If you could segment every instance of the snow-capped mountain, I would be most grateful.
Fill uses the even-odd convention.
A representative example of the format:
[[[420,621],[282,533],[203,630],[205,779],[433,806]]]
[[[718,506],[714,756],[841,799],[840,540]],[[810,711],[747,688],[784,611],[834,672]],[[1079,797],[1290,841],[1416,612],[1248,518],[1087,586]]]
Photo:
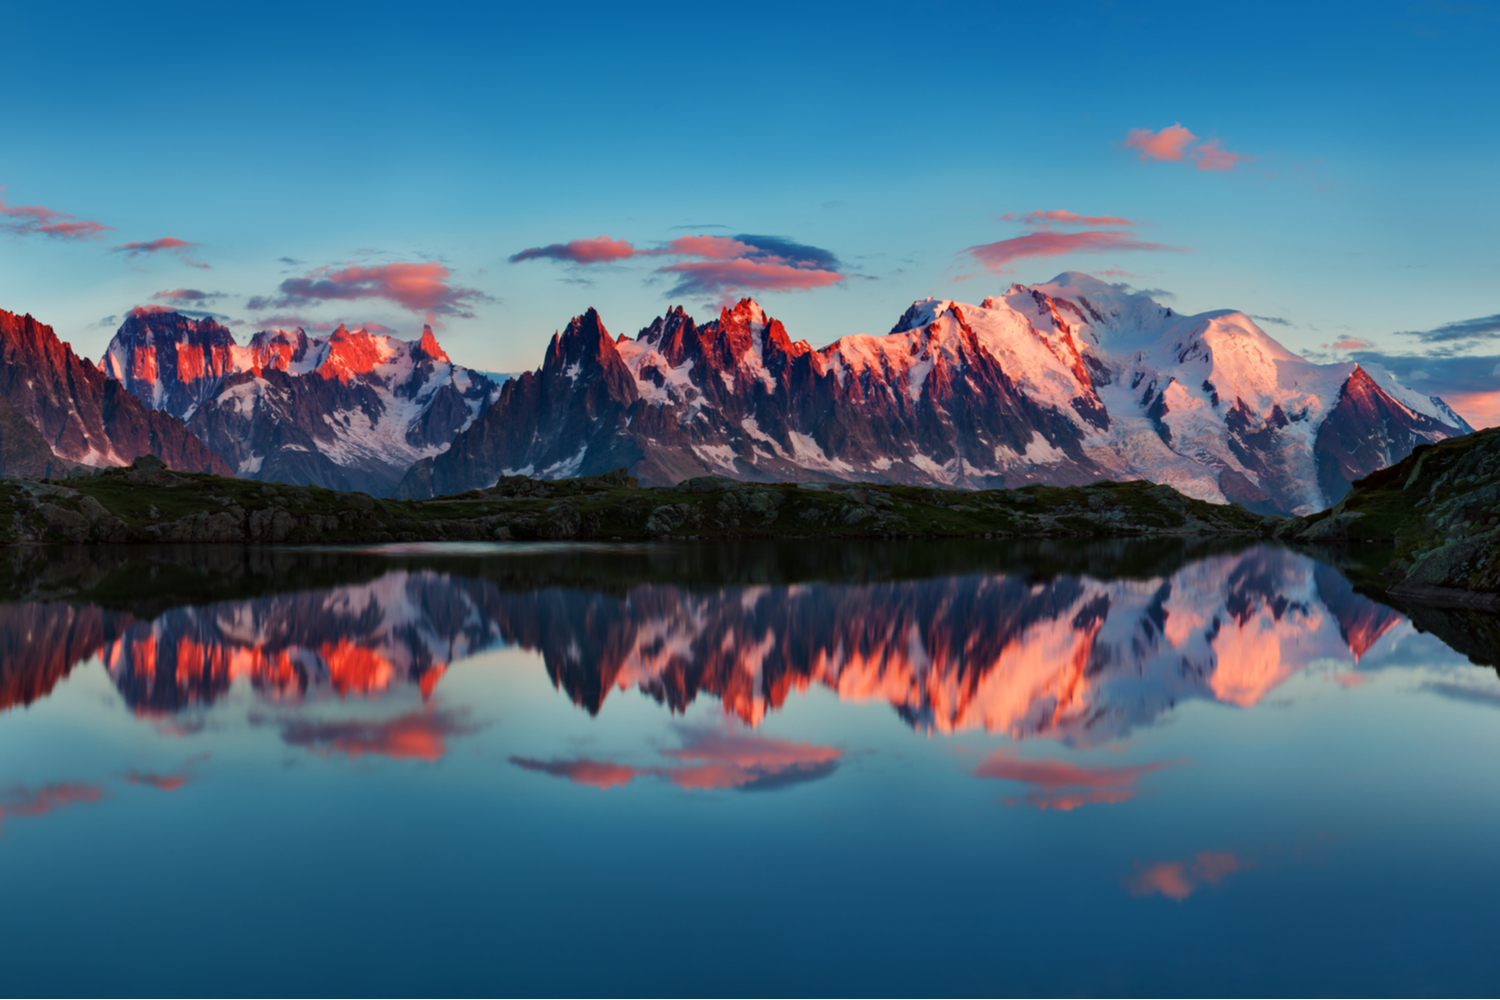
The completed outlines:
[[[148,406],[176,415],[241,477],[389,494],[408,468],[419,459],[439,453],[492,402],[498,387],[491,379],[451,362],[427,327],[417,342],[341,326],[324,337],[309,337],[303,329],[260,331],[244,347],[237,344],[229,331],[210,319],[192,320],[175,312],[133,311],[112,340],[103,360],[104,370]]]
[[[846,336],[819,350],[789,338],[782,325],[747,298],[700,328],[679,306],[632,338],[611,339],[593,309],[553,338],[542,367],[505,385],[497,402],[442,454],[414,465],[397,495],[430,496],[489,486],[502,474],[559,478],[627,466],[646,483],[665,484],[711,473],[747,480],[850,480],[987,488],[1145,478],[1212,502],[1235,502],[1266,512],[1311,512],[1336,502],[1354,479],[1398,460],[1418,444],[1471,431],[1443,401],[1410,391],[1382,370],[1347,364],[1319,365],[1292,354],[1239,311],[1181,316],[1151,299],[1073,272],[1045,284],[1012,288],[977,305],[932,299],[914,303],[886,336]]]
[[[231,475],[229,467],[171,414],[150,410],[56,336],[52,328],[30,317],[0,310],[0,394],[8,403],[5,416],[17,416],[35,430],[37,436],[8,434],[0,450],[10,454],[18,445],[27,445],[25,459],[6,471],[11,475],[63,475],[72,464],[100,467],[125,465],[143,454],[156,454],[175,470]],[[48,450],[61,461],[50,462],[44,453]]]

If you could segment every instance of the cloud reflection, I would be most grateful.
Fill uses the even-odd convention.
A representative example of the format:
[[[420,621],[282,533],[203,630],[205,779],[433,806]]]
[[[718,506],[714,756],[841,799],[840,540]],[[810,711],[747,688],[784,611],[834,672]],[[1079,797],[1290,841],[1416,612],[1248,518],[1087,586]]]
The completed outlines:
[[[1014,782],[1031,786],[1024,800],[1028,804],[1042,810],[1070,811],[1084,805],[1099,804],[1118,804],[1135,796],[1137,783],[1143,776],[1181,762],[1158,762],[1122,767],[1100,766],[1082,766],[1058,759],[1025,759],[1017,757],[1010,749],[1000,748],[991,753],[973,772],[975,776]],[[1007,805],[1017,805],[1017,799],[1006,799]]]
[[[396,759],[414,759],[436,762],[446,753],[449,737],[477,732],[479,727],[468,724],[464,713],[437,709],[412,711],[392,718],[377,720],[356,719],[331,721],[296,718],[282,720],[279,724],[282,738],[287,745],[309,749],[323,756],[339,753],[354,759],[367,754]]]
[[[726,726],[677,726],[682,747],[663,751],[661,755],[683,763],[676,766],[635,767],[586,757],[546,760],[512,755],[511,762],[524,769],[543,773],[600,789],[621,787],[642,776],[662,777],[681,788],[691,790],[768,790],[825,778],[833,773],[843,752],[835,748],[763,736],[732,729]]]
[[[104,793],[100,785],[86,783],[54,783],[35,790],[19,787],[0,795],[0,828],[6,819],[13,817],[39,817],[69,806],[96,802],[102,798]]]
[[[1251,866],[1232,852],[1200,852],[1191,859],[1164,861],[1139,870],[1124,881],[1132,896],[1160,895],[1178,902],[1185,900],[1204,885],[1219,885],[1230,875],[1247,870]]]

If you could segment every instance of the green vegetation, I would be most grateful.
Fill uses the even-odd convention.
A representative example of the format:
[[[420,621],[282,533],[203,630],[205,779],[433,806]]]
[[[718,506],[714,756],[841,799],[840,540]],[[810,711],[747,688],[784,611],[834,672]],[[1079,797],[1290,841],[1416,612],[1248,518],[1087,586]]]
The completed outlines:
[[[1300,542],[1358,544],[1367,550],[1363,565],[1379,564],[1377,571],[1393,594],[1414,597],[1500,602],[1500,428],[1417,447],[1407,459],[1355,482],[1350,493],[1333,508],[1308,517],[1289,520],[1276,528],[1276,537]]]
[[[0,485],[0,540],[9,542],[304,543],[373,543],[450,540],[614,540],[780,538],[913,538],[1265,535],[1278,523],[1237,507],[1192,500],[1167,487],[1135,482],[972,492],[915,487],[848,484],[754,484],[713,477],[692,479],[673,487],[643,488],[623,471],[554,482],[511,476],[489,489],[422,501],[379,500],[364,494],[171,472],[149,455],[128,468],[60,481],[8,481]]]

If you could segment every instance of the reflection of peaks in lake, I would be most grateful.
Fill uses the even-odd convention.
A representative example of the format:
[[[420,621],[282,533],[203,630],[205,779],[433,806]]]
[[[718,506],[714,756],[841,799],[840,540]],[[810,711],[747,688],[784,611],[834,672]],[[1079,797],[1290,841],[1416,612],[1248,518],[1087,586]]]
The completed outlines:
[[[486,578],[420,569],[390,570],[358,583],[168,609],[150,619],[89,604],[23,603],[0,606],[0,697],[6,707],[40,698],[78,662],[97,653],[128,704],[138,713],[162,713],[210,703],[241,681],[263,699],[367,698],[414,686],[427,698],[449,665],[487,647],[508,643],[540,652],[553,682],[590,713],[598,712],[612,689],[638,688],[677,711],[707,693],[751,725],[784,703],[790,692],[821,684],[848,700],[889,702],[913,727],[946,732],[972,728],[1093,743],[1122,736],[1185,698],[1202,697],[1248,707],[1318,657],[1356,659],[1401,620],[1401,614],[1356,593],[1336,570],[1281,548],[1260,547],[1188,561],[1169,574],[1101,580],[1085,574],[982,573],[877,582],[694,587],[654,582],[605,588],[548,586],[527,590]]]

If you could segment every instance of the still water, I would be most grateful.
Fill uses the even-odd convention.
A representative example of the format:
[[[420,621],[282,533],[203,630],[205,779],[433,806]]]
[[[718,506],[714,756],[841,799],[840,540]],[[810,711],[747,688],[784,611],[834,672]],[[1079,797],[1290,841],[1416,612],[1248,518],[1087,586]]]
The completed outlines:
[[[1358,593],[1335,567],[1277,547],[1201,548],[1158,542],[1069,546],[963,542],[836,546],[395,546],[376,550],[86,549],[14,554],[0,570],[0,930],[8,994],[846,993],[1491,993],[1500,978],[1500,689],[1496,622],[1473,612],[1391,607]]]

